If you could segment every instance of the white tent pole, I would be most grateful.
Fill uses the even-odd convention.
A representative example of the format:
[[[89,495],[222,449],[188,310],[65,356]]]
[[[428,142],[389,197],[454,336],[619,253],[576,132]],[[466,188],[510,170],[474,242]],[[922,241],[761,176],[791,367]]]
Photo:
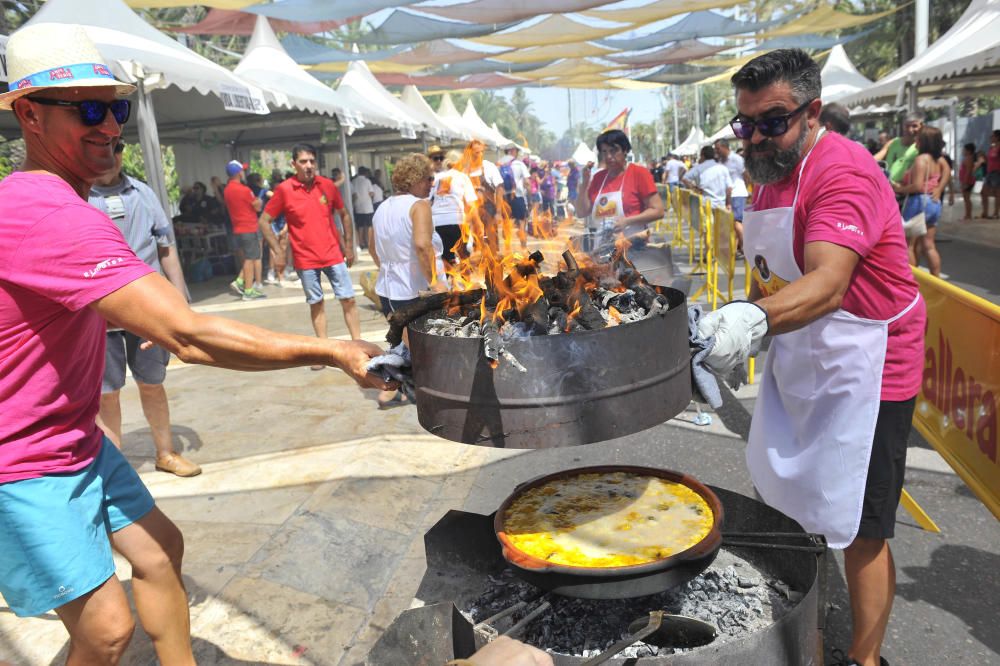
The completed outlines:
[[[915,5],[915,28],[914,33],[915,37],[914,52],[914,58],[918,57],[928,48],[929,36],[929,0],[916,0]]]
[[[960,159],[961,153],[958,143],[958,131],[957,127],[958,113],[958,98],[954,97],[950,99],[949,112],[949,117],[951,124],[951,152],[954,165],[958,164]]]
[[[137,85],[138,91],[138,110],[137,117],[139,138],[148,184],[156,194],[167,216],[171,218],[171,208],[164,175],[163,162],[153,104],[151,97],[145,90],[144,80],[140,78]]]
[[[345,180],[344,184],[344,188],[346,200],[344,204],[351,220],[352,228],[352,234],[355,246],[358,246],[359,240],[356,236],[357,227],[354,219],[353,202],[353,193],[352,189],[350,167],[348,159],[348,149],[346,129],[338,117],[335,116],[339,131],[341,158],[343,165],[343,172]]]
[[[675,148],[680,145],[679,134],[679,124],[677,102],[677,85],[671,85],[671,94],[673,106],[673,120],[674,140],[673,144]]]

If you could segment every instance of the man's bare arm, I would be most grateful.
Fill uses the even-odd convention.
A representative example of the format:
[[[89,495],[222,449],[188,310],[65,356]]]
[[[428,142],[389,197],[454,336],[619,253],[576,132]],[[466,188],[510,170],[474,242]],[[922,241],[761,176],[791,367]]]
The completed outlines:
[[[755,301],[760,306],[766,311],[768,318],[768,335],[774,335],[796,330],[839,308],[860,256],[846,247],[823,241],[806,243],[804,251],[805,273],[802,278],[795,280],[775,294]]]
[[[159,274],[149,274],[94,302],[90,307],[115,326],[123,328],[170,351],[184,362],[215,366],[238,370],[269,370],[317,364],[331,365],[341,368],[363,387],[386,389],[385,382],[364,370],[370,358],[383,352],[378,346],[361,341],[339,341],[279,333],[226,318],[200,314],[192,311],[177,290]]]
[[[157,249],[160,263],[166,278],[184,297],[189,303],[191,299],[189,291],[187,287],[176,246],[172,244],[167,246],[158,246]]]

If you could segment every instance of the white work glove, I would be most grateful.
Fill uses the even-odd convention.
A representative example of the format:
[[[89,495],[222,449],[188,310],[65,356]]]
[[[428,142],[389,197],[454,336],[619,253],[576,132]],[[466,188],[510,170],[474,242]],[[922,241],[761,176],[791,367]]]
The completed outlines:
[[[759,306],[746,301],[732,301],[718,309],[702,316],[698,322],[698,331],[701,337],[707,338],[714,336],[714,344],[705,359],[705,364],[718,375],[726,379],[729,384],[735,388],[745,381],[747,360],[759,352],[763,339],[768,331],[767,313]]]

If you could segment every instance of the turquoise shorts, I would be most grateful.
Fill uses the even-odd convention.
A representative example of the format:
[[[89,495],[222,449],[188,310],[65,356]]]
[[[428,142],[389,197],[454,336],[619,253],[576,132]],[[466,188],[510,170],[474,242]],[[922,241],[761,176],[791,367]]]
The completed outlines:
[[[109,535],[139,520],[153,508],[154,500],[130,464],[108,439],[104,438],[98,455],[90,465],[80,471],[0,484],[0,591],[11,610],[20,617],[39,615],[80,597],[97,588],[114,574],[115,569]]]

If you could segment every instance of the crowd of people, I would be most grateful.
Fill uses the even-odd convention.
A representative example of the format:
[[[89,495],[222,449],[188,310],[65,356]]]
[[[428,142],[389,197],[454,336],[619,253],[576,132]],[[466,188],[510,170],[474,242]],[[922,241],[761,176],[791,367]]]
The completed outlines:
[[[695,188],[742,223],[741,245],[753,262],[750,297],[696,318],[698,335],[715,339],[705,361],[720,377],[732,377],[770,339],[745,455],[753,483],[763,500],[843,550],[854,632],[844,665],[877,666],[894,594],[894,567],[890,547],[905,469],[906,443],[921,377],[926,310],[909,266],[925,256],[933,273],[941,272],[933,234],[951,172],[940,131],[911,114],[900,137],[886,141],[874,157],[844,135],[843,117],[820,102],[820,67],[802,50],[776,50],[751,60],[732,77],[739,114],[730,122],[743,154],[723,139],[703,148],[694,166],[670,154],[651,170],[630,161],[631,142],[622,130],[606,130],[595,139],[600,165],[552,164],[523,159],[514,144],[496,164],[486,157],[486,144],[473,139],[462,153],[437,147],[395,161],[387,197],[380,172],[361,167],[352,179],[350,211],[338,186],[350,173],[319,174],[317,148],[303,142],[292,147],[289,174],[266,181],[237,160],[226,164],[227,182],[195,183],[181,203],[181,218],[197,224],[229,219],[240,261],[232,287],[244,301],[261,300],[266,242],[274,281],[293,267],[309,307],[314,337],[277,332],[192,311],[171,225],[148,187],[122,173],[122,127],[128,120],[134,86],[115,80],[107,67],[87,66],[74,78],[38,76],[80,62],[101,63],[101,57],[80,26],[43,23],[20,29],[6,43],[11,90],[0,95],[0,109],[14,113],[25,140],[26,159],[0,186],[0,414],[0,505],[7,538],[0,540],[0,592],[16,615],[37,615],[54,610],[70,634],[69,664],[117,663],[135,626],[125,590],[114,573],[113,549],[130,561],[136,611],[163,664],[193,664],[189,612],[181,570],[184,539],[122,455],[119,392],[130,367],[154,436],[157,468],[184,477],[201,470],[172,449],[164,380],[167,358],[239,370],[339,367],[361,387],[378,389],[380,408],[405,403],[397,385],[367,372],[368,362],[384,350],[363,341],[350,273],[358,248],[366,248],[379,271],[375,289],[386,317],[427,293],[449,289],[449,271],[471,254],[500,256],[517,242],[524,249],[535,213],[594,218],[607,238],[627,237],[638,250],[665,212],[658,185]],[[958,176],[963,190],[984,167],[983,213],[1000,193],[1000,131],[983,157],[967,145]],[[551,656],[503,638],[470,659],[472,664],[552,664]],[[351,341],[329,340],[322,282],[325,275],[340,303]],[[926,230],[907,243],[901,219],[923,216]]]

